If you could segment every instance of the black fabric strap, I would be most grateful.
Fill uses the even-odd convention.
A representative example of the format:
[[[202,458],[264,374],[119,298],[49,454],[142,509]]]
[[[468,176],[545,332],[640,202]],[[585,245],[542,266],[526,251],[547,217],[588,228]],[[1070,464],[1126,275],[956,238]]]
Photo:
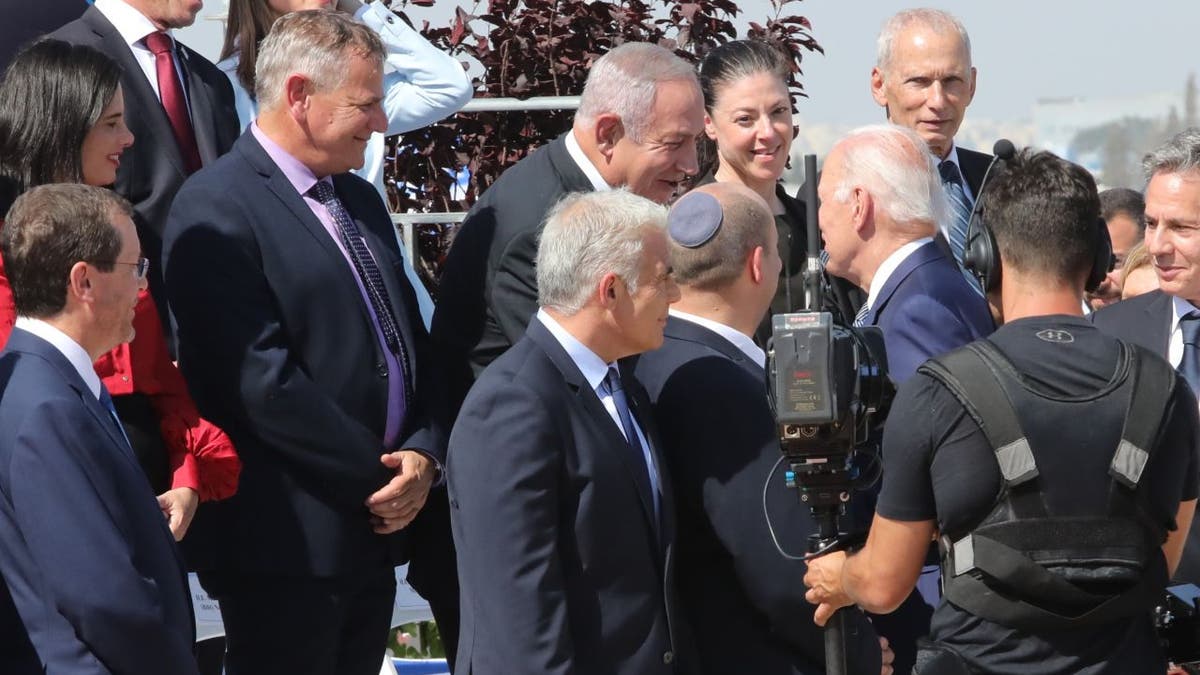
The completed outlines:
[[[1133,384],[1120,445],[1114,455],[1109,472],[1113,478],[1134,491],[1140,481],[1143,470],[1155,448],[1161,429],[1163,419],[1175,385],[1175,372],[1167,361],[1138,346],[1121,341],[1123,356],[1128,363]]]

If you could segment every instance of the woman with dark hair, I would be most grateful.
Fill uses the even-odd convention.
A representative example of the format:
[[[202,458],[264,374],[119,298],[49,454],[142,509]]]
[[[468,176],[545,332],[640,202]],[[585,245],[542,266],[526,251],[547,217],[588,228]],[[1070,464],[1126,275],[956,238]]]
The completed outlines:
[[[135,141],[124,121],[124,101],[120,83],[120,67],[96,49],[45,38],[24,49],[13,59],[0,82],[0,215],[5,213],[20,193],[39,184],[77,182],[104,187],[114,183],[122,152]],[[135,339],[103,356],[93,365],[112,397],[134,450],[153,487],[176,540],[183,538],[199,500],[222,499],[235,493],[240,464],[229,438],[219,429],[199,417],[181,375],[169,357],[156,305],[144,289],[135,308]],[[16,319],[11,293],[0,260],[0,347],[6,342]]]
[[[803,308],[804,298],[803,272],[807,249],[805,207],[803,203],[789,196],[779,182],[787,162],[794,133],[791,101],[787,84],[791,63],[781,50],[766,42],[740,39],[717,47],[705,56],[699,67],[699,78],[706,108],[705,127],[706,140],[702,141],[701,156],[702,182],[740,182],[762,196],[774,214],[779,234],[779,252],[784,264],[779,286],[771,305],[771,315]],[[769,316],[755,336],[764,340],[770,333]]]

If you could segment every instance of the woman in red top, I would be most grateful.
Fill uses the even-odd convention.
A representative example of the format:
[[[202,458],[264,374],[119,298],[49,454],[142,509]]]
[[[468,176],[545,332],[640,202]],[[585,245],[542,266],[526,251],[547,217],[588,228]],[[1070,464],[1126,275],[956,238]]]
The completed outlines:
[[[125,124],[119,65],[93,48],[47,39],[32,44],[14,58],[0,83],[0,214],[5,214],[19,193],[36,185],[55,182],[80,182],[101,187],[114,183],[122,152],[135,141]],[[240,464],[230,439],[218,428],[200,417],[179,371],[170,359],[155,303],[144,289],[135,310],[136,338],[101,357],[94,366],[113,398],[135,451],[154,488],[176,540],[182,538],[200,501],[230,497],[236,490]],[[0,260],[0,346],[6,343],[16,318],[10,289]]]

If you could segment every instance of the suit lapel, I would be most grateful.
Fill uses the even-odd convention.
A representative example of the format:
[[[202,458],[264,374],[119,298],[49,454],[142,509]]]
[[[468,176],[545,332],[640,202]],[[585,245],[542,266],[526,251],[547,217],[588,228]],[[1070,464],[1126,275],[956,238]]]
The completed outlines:
[[[1169,354],[1171,331],[1174,316],[1173,297],[1160,291],[1154,291],[1159,295],[1144,307],[1147,315],[1146,322],[1147,330],[1149,331],[1151,344],[1155,345],[1157,352],[1165,357]]]
[[[578,404],[586,413],[592,424],[601,433],[598,439],[607,447],[615,449],[635,486],[651,534],[657,535],[660,529],[655,517],[650,485],[643,460],[624,448],[628,445],[623,433],[618,428],[597,395],[574,362],[546,327],[536,317],[530,321],[526,333],[547,355],[559,370],[569,387],[574,390]],[[643,434],[649,436],[647,427],[642,425]],[[633,397],[627,394],[627,403]],[[635,461],[643,462],[640,466]],[[639,425],[643,424],[639,418]]]
[[[202,58],[181,43],[177,43],[177,51],[186,80],[193,129],[202,164],[206,166],[216,160],[220,154],[216,125],[210,122],[216,117],[213,107],[214,96],[209,84],[199,76],[191,63],[192,58]]]
[[[129,46],[117,30],[93,5],[85,13],[82,18],[100,38],[104,52],[118,62],[123,72],[121,80],[127,111],[126,119],[134,133],[136,141],[133,149],[147,148],[154,153],[165,155],[181,176],[186,176],[183,159],[165,111]],[[118,171],[127,170],[128,163],[123,163]]]

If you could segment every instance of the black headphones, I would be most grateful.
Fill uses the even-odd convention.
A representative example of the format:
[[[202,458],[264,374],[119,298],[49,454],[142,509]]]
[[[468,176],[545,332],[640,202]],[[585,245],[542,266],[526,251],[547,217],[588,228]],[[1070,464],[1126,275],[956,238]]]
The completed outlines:
[[[1010,160],[1015,154],[1015,148],[1007,139],[1000,139],[993,148],[994,156],[987,170],[968,223],[963,258],[963,266],[978,279],[986,292],[997,290],[1000,286],[1001,268],[997,246],[991,229],[987,226],[982,205],[982,198],[992,166],[999,160]],[[1114,267],[1115,259],[1113,255],[1111,238],[1104,220],[1099,217],[1096,222],[1096,237],[1098,243],[1085,285],[1085,291],[1094,292]]]

